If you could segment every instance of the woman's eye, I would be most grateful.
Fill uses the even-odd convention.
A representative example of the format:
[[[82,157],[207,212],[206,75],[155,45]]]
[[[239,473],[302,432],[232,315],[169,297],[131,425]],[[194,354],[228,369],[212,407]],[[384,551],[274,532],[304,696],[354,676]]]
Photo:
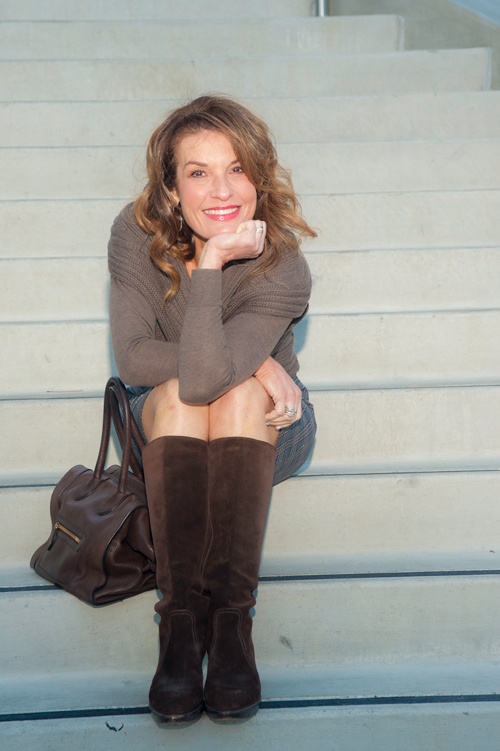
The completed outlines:
[[[233,168],[233,172],[242,173],[243,173],[243,168],[241,166],[237,166]]]
[[[196,170],[192,172],[190,176],[193,177],[200,177],[204,174],[202,170]]]

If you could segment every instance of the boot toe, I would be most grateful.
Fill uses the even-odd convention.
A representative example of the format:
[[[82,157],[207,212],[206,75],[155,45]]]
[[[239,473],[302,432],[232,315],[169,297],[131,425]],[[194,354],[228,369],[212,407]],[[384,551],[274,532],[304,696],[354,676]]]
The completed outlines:
[[[151,689],[149,697],[149,707],[153,717],[158,724],[172,723],[170,724],[190,722],[196,720],[201,714],[203,710],[203,698],[198,694],[191,691],[181,691],[161,693]]]

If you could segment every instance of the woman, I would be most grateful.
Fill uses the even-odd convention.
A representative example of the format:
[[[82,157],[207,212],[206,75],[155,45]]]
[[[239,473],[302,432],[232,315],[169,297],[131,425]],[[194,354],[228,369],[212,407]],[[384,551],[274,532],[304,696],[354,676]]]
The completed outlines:
[[[224,96],[203,96],[174,111],[152,134],[147,153],[148,183],[135,203],[130,205],[114,220],[109,247],[111,337],[119,375],[129,385],[132,410],[147,442],[142,454],[161,600],[155,607],[160,616],[160,658],[150,691],[150,708],[157,722],[184,722],[198,718],[204,707],[213,719],[247,718],[258,710],[260,687],[251,637],[251,617],[271,487],[295,473],[311,452],[316,426],[306,390],[296,377],[298,362],[293,350],[293,326],[306,315],[311,279],[295,233],[316,236],[301,217],[288,174],[279,167],[266,125],[238,102]],[[203,691],[202,660],[208,650],[208,673]]]

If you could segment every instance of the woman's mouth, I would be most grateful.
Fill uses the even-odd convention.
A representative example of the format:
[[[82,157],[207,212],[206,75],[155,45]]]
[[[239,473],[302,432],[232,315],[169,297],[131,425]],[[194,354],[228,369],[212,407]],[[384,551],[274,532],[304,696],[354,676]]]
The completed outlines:
[[[203,212],[206,216],[212,220],[220,222],[227,221],[231,220],[237,217],[240,210],[241,206],[227,206],[225,207],[214,207],[207,209],[203,210]]]

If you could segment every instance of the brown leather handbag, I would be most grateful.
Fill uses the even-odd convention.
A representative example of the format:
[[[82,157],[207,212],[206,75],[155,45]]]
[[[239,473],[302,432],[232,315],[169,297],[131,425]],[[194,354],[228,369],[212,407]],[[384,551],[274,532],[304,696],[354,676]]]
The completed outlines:
[[[103,428],[98,459],[94,470],[78,465],[69,470],[58,483],[52,494],[50,507],[52,530],[49,540],[34,553],[30,565],[42,577],[91,605],[109,604],[156,587],[155,562],[142,469],[131,449],[132,432],[141,450],[144,443],[130,410],[127,393],[119,378],[111,378],[107,383],[104,396]],[[108,449],[112,420],[123,451],[121,466],[114,465],[104,470]]]

